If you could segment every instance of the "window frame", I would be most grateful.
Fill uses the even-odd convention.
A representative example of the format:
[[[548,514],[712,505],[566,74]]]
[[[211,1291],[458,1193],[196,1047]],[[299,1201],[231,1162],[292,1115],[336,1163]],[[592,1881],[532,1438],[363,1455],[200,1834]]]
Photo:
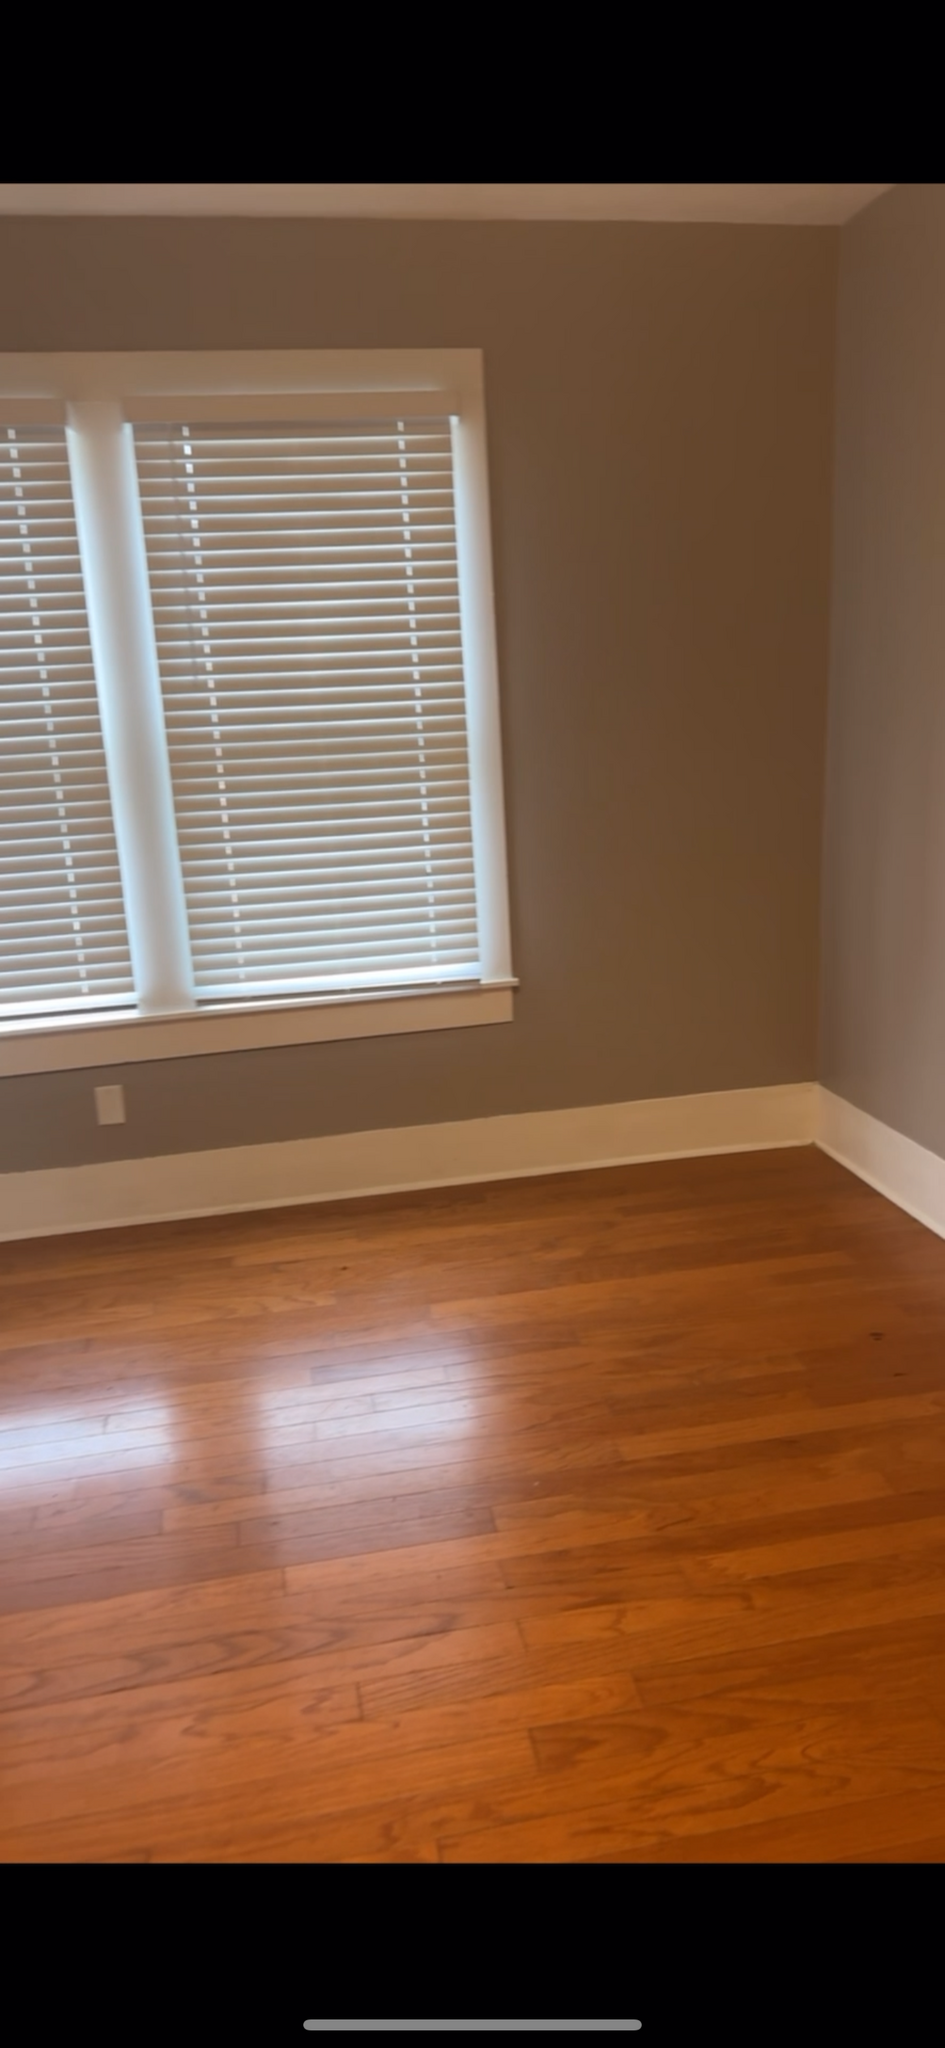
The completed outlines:
[[[148,806],[147,829],[135,818],[134,846],[151,846],[152,859],[123,881],[139,1003],[134,1011],[0,1019],[0,1076],[511,1021],[515,980],[512,971],[482,352],[451,350],[213,351],[0,355],[0,423],[65,424],[69,433],[74,488],[86,578],[98,690],[116,829],[122,847],[122,810]],[[187,989],[179,919],[183,903],[136,473],[121,473],[116,428],[167,416],[169,400],[196,420],[361,417],[435,411],[452,419],[454,484],[480,972],[476,981],[237,1000],[199,1009]],[[118,550],[123,562],[120,577],[102,571]]]

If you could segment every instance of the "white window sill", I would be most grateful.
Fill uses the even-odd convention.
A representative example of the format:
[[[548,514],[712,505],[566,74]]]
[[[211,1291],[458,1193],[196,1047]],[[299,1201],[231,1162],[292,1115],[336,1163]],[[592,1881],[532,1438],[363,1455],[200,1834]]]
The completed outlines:
[[[79,1069],[329,1041],[503,1023],[512,1021],[514,980],[461,987],[410,990],[229,1005],[215,1004],[212,1009],[157,1016],[106,1015],[3,1020],[0,1024],[0,1076]]]

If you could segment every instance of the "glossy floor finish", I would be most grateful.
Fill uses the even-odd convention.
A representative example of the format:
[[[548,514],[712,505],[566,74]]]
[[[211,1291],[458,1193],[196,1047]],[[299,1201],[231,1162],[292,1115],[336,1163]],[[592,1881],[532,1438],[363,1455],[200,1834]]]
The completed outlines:
[[[0,1247],[0,1856],[7,1860],[612,1860],[938,1858],[945,1853],[945,1245],[819,1153],[804,1149],[670,1163]]]

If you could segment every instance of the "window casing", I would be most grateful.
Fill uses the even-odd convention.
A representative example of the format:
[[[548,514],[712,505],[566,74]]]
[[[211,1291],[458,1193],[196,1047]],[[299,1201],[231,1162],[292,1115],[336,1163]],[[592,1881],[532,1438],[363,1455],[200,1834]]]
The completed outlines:
[[[36,982],[0,1015],[0,1071],[97,1064],[316,1038],[509,1020],[512,988],[481,357],[476,352],[0,358],[0,448],[51,450],[59,555],[39,592],[25,589],[36,554],[23,556],[10,458],[0,561],[0,694],[11,662],[14,712],[29,664],[34,772],[49,785],[59,865],[43,893],[27,828],[43,789],[10,806],[0,829],[10,906],[1,937],[13,961],[37,959]],[[81,696],[84,783],[68,765],[90,818],[88,912],[63,849],[61,763],[30,637],[40,595],[59,635],[63,733]],[[15,718],[2,714],[2,769],[17,774]],[[58,957],[73,971],[57,997],[50,992]],[[33,896],[12,884],[18,858]]]

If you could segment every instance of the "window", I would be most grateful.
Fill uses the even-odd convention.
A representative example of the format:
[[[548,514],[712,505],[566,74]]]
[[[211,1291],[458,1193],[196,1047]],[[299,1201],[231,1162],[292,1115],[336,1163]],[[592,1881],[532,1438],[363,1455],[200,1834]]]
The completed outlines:
[[[507,1019],[512,1009],[480,357],[453,351],[432,355],[7,358],[0,369],[0,1071]]]
[[[0,891],[0,1018],[101,1007],[133,1001],[133,986],[70,483],[64,428],[6,426],[0,441]]]
[[[478,956],[449,421],[433,417],[367,423],[173,424],[135,429],[135,448],[196,991],[203,998],[477,976]]]

